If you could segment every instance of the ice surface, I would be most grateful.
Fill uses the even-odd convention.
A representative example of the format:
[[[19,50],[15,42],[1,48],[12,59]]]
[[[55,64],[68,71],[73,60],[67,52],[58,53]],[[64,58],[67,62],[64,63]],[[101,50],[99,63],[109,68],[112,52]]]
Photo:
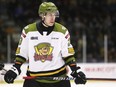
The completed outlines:
[[[77,85],[73,82],[71,82],[71,87],[116,87],[116,81],[89,81],[84,85]],[[0,87],[22,87],[22,83],[21,82],[19,83],[10,84],[4,83],[0,83]]]

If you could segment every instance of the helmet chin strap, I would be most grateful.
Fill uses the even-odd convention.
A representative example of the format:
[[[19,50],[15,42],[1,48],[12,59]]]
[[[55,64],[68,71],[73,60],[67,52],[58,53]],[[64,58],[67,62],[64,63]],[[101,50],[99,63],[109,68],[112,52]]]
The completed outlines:
[[[44,22],[45,20],[45,16],[43,16],[42,21],[42,23],[45,27],[49,27],[49,25],[48,25]]]
[[[46,25],[44,21],[42,21],[42,23],[45,27],[49,27],[47,24]]]

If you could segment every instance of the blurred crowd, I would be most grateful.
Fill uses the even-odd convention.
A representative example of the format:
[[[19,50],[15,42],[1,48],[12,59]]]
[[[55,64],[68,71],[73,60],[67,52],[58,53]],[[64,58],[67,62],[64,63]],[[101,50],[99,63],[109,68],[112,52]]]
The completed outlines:
[[[93,62],[91,63],[100,62],[104,62],[104,36],[108,36],[108,54],[107,52],[108,58],[108,62],[116,62],[116,40],[115,36],[116,30],[116,0],[56,0],[28,0],[0,0],[0,48],[1,48],[0,53],[0,61],[7,62],[8,54],[8,50],[10,49],[8,46],[8,40],[11,44],[11,53],[10,58],[11,58],[10,62],[14,62],[13,61],[15,57],[15,52],[18,42],[22,29],[28,24],[40,20],[38,13],[38,9],[41,2],[46,1],[51,1],[55,3],[58,8],[60,13],[60,17],[56,21],[60,22],[62,24],[69,29],[69,31],[71,35],[71,41],[74,47],[75,51],[75,56],[78,62],[82,62],[83,60],[83,56],[82,52],[83,48],[83,38],[81,38],[85,35],[86,36],[87,50],[87,57],[86,55],[87,61],[85,62]]]

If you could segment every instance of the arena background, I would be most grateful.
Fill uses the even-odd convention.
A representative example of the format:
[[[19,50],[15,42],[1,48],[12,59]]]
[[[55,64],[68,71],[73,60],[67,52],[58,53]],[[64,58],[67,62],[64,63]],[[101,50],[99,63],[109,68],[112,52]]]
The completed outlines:
[[[35,22],[35,21],[40,21],[40,19],[38,14],[38,9],[42,1],[51,1],[54,2],[56,5],[58,7],[60,14],[60,17],[56,21],[59,22],[65,26],[66,26],[70,33],[71,34],[71,42],[74,48],[76,53],[75,53],[75,57],[77,61],[77,65],[79,65],[82,66],[82,69],[87,75],[88,78],[99,78],[99,77],[105,78],[106,80],[108,78],[116,79],[116,76],[115,73],[116,73],[116,37],[115,37],[115,34],[116,34],[116,0],[0,0],[0,63],[5,63],[6,67],[5,67],[7,70],[9,67],[12,64],[15,58],[15,53],[22,29],[28,24]],[[116,83],[115,80],[111,81],[110,79],[109,81],[104,83],[105,80],[104,81],[99,80],[102,86],[102,82],[104,86],[101,87],[114,87],[114,85],[111,85],[111,84],[115,84],[110,82],[115,82]],[[2,76],[0,76],[0,87],[4,87],[3,84],[5,84]],[[91,85],[89,85],[89,87],[95,87],[95,85],[93,86],[93,84],[96,84],[97,85],[98,82],[98,79],[97,82],[96,81],[89,81],[90,83],[87,83],[87,84],[91,84],[91,82],[92,82],[92,86]],[[11,87],[16,87],[16,85]],[[7,87],[10,87],[10,85],[7,86]],[[112,86],[108,86],[108,84]],[[25,67],[26,64],[23,67]],[[25,68],[23,68],[24,70]],[[7,84],[5,86],[6,87]],[[76,87],[75,85],[74,87]],[[99,85],[98,87],[100,87]],[[107,83],[107,84],[104,84]],[[88,85],[85,85],[88,86]]]

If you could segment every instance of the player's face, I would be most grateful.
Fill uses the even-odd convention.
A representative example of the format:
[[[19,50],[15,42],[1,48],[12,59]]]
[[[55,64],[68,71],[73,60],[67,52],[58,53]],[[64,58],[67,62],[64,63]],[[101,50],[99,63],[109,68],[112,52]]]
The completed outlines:
[[[45,17],[44,18],[44,23],[49,26],[53,26],[55,22],[56,14],[54,13],[47,13]]]

